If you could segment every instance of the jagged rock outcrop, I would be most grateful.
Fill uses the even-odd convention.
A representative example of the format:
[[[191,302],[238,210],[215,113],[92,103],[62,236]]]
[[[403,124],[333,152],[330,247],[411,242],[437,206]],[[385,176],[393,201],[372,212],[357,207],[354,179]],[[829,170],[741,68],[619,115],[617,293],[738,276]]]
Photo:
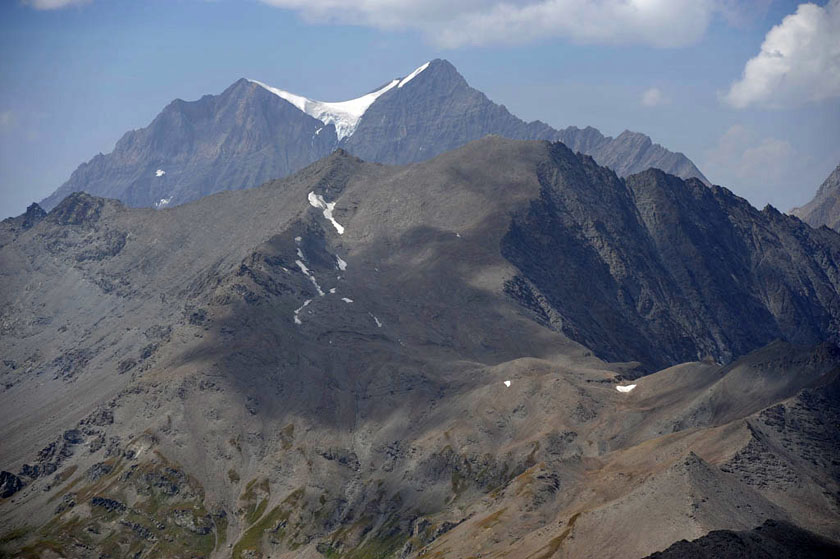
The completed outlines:
[[[13,473],[5,471],[0,471],[0,498],[6,498],[10,497],[22,489],[24,485],[23,481]]]

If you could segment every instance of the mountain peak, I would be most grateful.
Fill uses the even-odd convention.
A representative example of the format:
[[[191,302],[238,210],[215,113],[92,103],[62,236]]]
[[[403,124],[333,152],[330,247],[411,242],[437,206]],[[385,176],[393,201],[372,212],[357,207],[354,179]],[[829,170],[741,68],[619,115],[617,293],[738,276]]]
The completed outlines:
[[[122,206],[119,201],[113,200],[91,195],[84,192],[74,192],[69,195],[54,208],[47,216],[49,220],[62,225],[80,225],[88,223],[92,223],[100,219],[103,209],[107,206]]]
[[[454,65],[446,59],[437,58],[431,60],[427,63],[430,74],[435,73],[443,73],[460,74]]]
[[[400,84],[400,88],[411,82],[418,84],[423,83],[431,84],[431,87],[439,87],[446,85],[467,89],[471,89],[466,80],[458,71],[454,65],[447,60],[438,58],[431,60],[420,66],[402,80]],[[414,79],[418,77],[419,75],[420,79]]]
[[[836,230],[840,230],[840,165],[838,165],[819,187],[814,198],[804,206],[792,209],[790,213],[814,227],[825,225]]]

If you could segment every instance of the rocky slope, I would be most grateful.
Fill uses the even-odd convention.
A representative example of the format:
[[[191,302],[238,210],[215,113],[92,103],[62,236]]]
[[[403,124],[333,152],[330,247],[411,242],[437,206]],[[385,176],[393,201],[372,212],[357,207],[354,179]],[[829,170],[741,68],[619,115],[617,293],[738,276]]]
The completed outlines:
[[[217,96],[208,95],[195,102],[173,101],[148,127],[126,133],[109,155],[98,155],[78,168],[64,184],[40,204],[49,210],[70,193],[80,191],[120,200],[133,207],[158,207],[181,204],[215,192],[248,188],[290,174],[342,147],[365,160],[395,165],[425,160],[492,133],[515,139],[559,140],[625,175],[655,167],[679,176],[705,178],[686,156],[666,150],[642,134],[626,131],[616,138],[605,137],[593,128],[556,130],[541,122],[525,123],[469,85],[449,62],[436,59],[408,81],[395,80],[368,108],[356,125],[348,129],[344,110],[355,103],[323,104],[242,79]]]
[[[840,308],[840,236],[829,230],[815,230],[769,207],[759,211],[723,187],[707,187],[696,179],[683,180],[652,169],[623,180],[588,157],[578,157],[559,143],[548,149],[548,159],[536,168],[541,195],[524,211],[515,212],[511,228],[502,240],[502,253],[519,271],[507,285],[508,292],[532,310],[540,321],[563,332],[610,360],[635,359],[653,368],[709,356],[724,362],[779,338],[807,344],[838,339]]]
[[[786,559],[830,559],[840,554],[840,547],[837,543],[785,522],[769,520],[762,525],[749,531],[738,532],[727,530],[714,531],[692,542],[682,541],[675,544],[665,551],[652,554],[648,559],[756,559],[763,558]]]
[[[840,231],[840,164],[830,175],[819,188],[813,200],[801,208],[795,208],[790,212],[814,227],[824,225]]]
[[[0,550],[20,557],[294,557],[313,558],[514,556],[519,557],[643,557],[716,530],[751,530],[771,518],[836,540],[840,502],[835,459],[840,446],[839,350],[830,343],[806,346],[779,341],[761,348],[765,331],[748,327],[771,316],[779,334],[797,342],[832,337],[817,318],[835,311],[823,294],[831,285],[840,235],[770,211],[758,212],[728,192],[653,172],[624,180],[561,145],[490,137],[423,163],[397,167],[369,164],[341,151],[281,181],[250,190],[223,192],[173,209],[140,209],[84,194],[73,194],[46,215],[36,207],[0,225],[0,327],[3,361],[0,367]],[[733,321],[708,299],[741,296],[703,267],[699,246],[748,288],[766,289],[753,303],[763,313]],[[754,351],[728,364],[692,360],[640,378],[635,358],[651,369],[711,344],[709,331]],[[647,228],[656,218],[664,234],[691,225],[690,243],[668,252]],[[652,305],[581,306],[594,292],[625,302],[644,293]],[[668,325],[707,321],[707,330],[685,328],[684,339],[668,336]],[[776,254],[782,245],[797,259],[794,276]],[[662,335],[662,348],[629,341]],[[700,215],[719,219],[705,228],[691,221]],[[699,287],[679,282],[686,268]],[[574,275],[592,261],[592,277]],[[694,301],[681,307],[675,292]],[[545,268],[531,265],[541,251]],[[636,281],[624,272],[638,265]]]

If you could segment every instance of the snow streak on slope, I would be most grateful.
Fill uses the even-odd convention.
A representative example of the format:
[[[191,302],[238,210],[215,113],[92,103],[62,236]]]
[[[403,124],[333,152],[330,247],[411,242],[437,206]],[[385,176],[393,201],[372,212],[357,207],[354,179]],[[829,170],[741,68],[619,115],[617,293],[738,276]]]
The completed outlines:
[[[299,317],[299,313],[307,306],[312,302],[308,299],[304,301],[303,305],[294,311],[294,323],[299,325],[303,323]]]
[[[369,107],[375,102],[378,97],[395,87],[400,88],[429,66],[428,61],[403,79],[395,79],[383,87],[365,95],[351,100],[336,102],[326,102],[314,100],[277,88],[268,85],[256,80],[249,80],[289,102],[305,113],[321,121],[326,125],[333,124],[339,141],[353,134],[360,120]]]
[[[429,66],[430,62],[428,62],[416,69],[410,74],[398,83],[400,84],[396,87],[401,88],[423,71]]]
[[[333,216],[333,211],[335,206],[335,202],[327,203],[322,196],[311,192],[308,195],[308,199],[311,206],[323,210],[323,214],[324,218],[330,221],[340,235],[344,233],[344,227],[335,220]],[[339,266],[341,266],[341,262],[339,262]]]

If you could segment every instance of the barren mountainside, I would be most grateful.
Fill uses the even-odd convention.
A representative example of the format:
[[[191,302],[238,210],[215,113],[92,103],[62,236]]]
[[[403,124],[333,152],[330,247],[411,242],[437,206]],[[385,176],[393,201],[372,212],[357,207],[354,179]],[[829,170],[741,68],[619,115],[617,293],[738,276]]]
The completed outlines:
[[[158,207],[181,204],[215,192],[255,187],[264,182],[289,175],[341,147],[368,161],[398,165],[425,160],[492,133],[514,139],[561,140],[574,150],[586,153],[623,176],[654,167],[679,176],[705,178],[683,154],[670,152],[643,134],[626,131],[616,138],[606,137],[593,128],[556,130],[541,122],[525,123],[471,87],[449,62],[436,59],[405,83],[388,88],[365,110],[349,137],[342,122],[323,115],[318,120],[288,100],[295,100],[303,107],[320,104],[280,90],[282,97],[260,83],[240,79],[219,95],[207,95],[194,102],[176,100],[169,104],[147,128],[126,132],[109,155],[100,154],[80,166],[62,186],[40,204],[49,210],[71,193],[79,191],[120,200],[132,207]]]
[[[802,219],[813,227],[818,227],[824,225],[840,231],[840,166],[839,164],[819,188],[813,200],[801,208],[794,208],[791,213]]]
[[[260,188],[221,192],[169,209],[138,208],[87,194],[72,194],[46,213],[38,206],[0,224],[0,341],[0,551],[20,557],[409,558],[422,557],[641,558],[727,530],[759,550],[799,537],[822,549],[839,540],[840,352],[838,348],[840,233],[808,226],[771,208],[759,211],[725,189],[651,170],[624,178],[560,143],[512,140],[492,135],[423,162],[400,166],[369,164],[342,150]]]

